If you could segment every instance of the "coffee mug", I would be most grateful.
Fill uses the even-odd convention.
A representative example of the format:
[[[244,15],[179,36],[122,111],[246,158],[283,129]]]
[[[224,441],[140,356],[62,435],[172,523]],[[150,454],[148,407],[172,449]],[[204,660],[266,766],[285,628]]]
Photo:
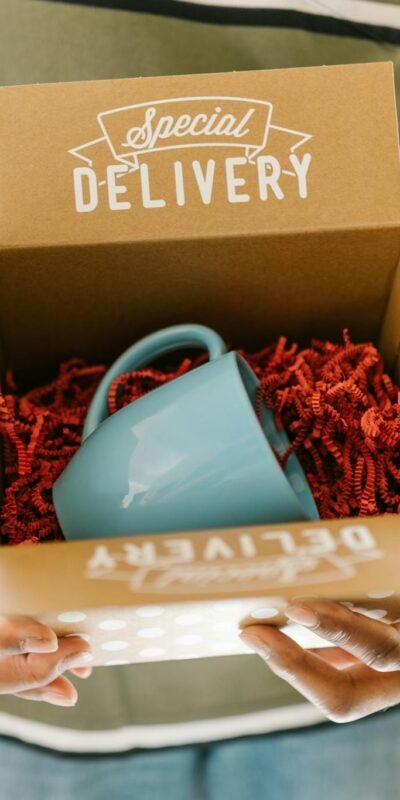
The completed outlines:
[[[296,457],[291,454],[283,470],[273,451],[283,454],[289,445],[287,434],[276,427],[272,412],[262,405],[260,421],[256,412],[256,400],[259,381],[246,361],[237,352],[227,352],[222,338],[208,327],[187,324],[164,329],[142,339],[122,354],[104,376],[92,400],[83,429],[83,443],[52,488],[56,514],[66,539],[86,539],[140,534],[319,519],[318,512],[305,475]],[[168,351],[199,345],[208,351],[209,361],[147,394],[108,417],[107,404],[108,391],[115,378],[125,372],[139,369]]]

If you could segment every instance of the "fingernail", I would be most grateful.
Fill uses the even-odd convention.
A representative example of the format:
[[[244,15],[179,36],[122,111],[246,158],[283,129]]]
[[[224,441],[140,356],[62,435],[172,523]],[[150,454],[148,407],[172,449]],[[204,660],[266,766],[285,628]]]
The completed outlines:
[[[259,637],[251,633],[244,629],[239,635],[242,640],[249,648],[264,658],[268,659],[272,657],[272,651],[270,647]]]
[[[76,705],[79,696],[71,697],[67,697],[55,691],[48,690],[45,692],[43,692],[43,700],[55,705],[72,707]]]
[[[75,653],[67,657],[62,661],[60,665],[63,669],[68,668],[68,669],[86,666],[89,662],[93,661],[93,654],[89,651],[82,651],[78,653]]]
[[[289,605],[285,611],[286,616],[291,620],[296,623],[298,623],[306,627],[312,627],[317,626],[319,621],[317,616],[315,612],[308,608],[301,607],[294,605]]]
[[[56,638],[52,639],[40,638],[29,637],[21,642],[21,649],[23,652],[42,653],[48,653],[57,651],[58,647],[58,642]]]
[[[75,676],[81,679],[85,679],[89,678],[92,674],[93,670],[89,667],[85,668],[81,668],[86,670],[85,671],[83,674],[78,674]]]

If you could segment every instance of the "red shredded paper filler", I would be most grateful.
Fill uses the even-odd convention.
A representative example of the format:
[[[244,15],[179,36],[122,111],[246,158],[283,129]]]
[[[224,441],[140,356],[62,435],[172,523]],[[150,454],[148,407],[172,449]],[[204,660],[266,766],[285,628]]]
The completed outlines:
[[[302,349],[282,338],[275,344],[255,354],[242,353],[260,380],[258,407],[262,401],[274,412],[277,425],[285,427],[292,443],[282,461],[283,465],[291,453],[295,452],[305,471],[322,518],[400,513],[400,390],[385,372],[380,354],[371,343],[353,344],[344,330],[343,343],[313,341],[308,349]],[[105,366],[88,366],[83,360],[75,359],[61,365],[58,376],[48,385],[19,396],[11,371],[6,376],[5,394],[0,394],[0,434],[3,441],[5,488],[0,520],[2,544],[25,544],[64,539],[55,515],[51,490],[54,483],[80,445],[82,426],[92,396],[105,371]],[[109,410],[110,414],[163,384],[194,368],[205,360],[205,355],[194,359],[186,358],[172,371],[149,368],[125,374],[115,380],[109,392]]]

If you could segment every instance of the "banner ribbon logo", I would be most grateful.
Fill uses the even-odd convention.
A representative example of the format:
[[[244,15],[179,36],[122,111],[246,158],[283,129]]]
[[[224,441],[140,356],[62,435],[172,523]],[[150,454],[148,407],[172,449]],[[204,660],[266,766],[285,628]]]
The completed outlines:
[[[268,147],[271,151],[277,146],[289,155],[311,138],[310,134],[275,125],[271,121],[273,107],[272,102],[240,97],[202,96],[196,97],[173,98],[135,104],[102,112],[96,117],[103,135],[68,151],[91,167],[100,159],[103,163],[106,154],[111,155],[114,161],[128,166],[130,171],[137,171],[140,157],[156,152],[196,147],[228,147],[241,149],[249,163],[255,163],[255,158]],[[282,171],[293,175],[290,169]]]

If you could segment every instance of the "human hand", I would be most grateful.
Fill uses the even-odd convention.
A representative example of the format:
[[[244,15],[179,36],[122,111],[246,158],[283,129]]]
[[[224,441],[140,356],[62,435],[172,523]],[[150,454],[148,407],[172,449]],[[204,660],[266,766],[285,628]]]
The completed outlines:
[[[91,660],[90,647],[85,640],[77,636],[58,639],[55,633],[47,626],[29,617],[0,615],[0,694],[10,694],[32,700],[39,700],[56,705],[73,706],[77,702],[78,694],[72,683],[61,674],[67,670],[82,678],[89,677],[92,670],[84,664]]]
[[[352,721],[400,703],[400,624],[390,624],[363,616],[340,603],[317,598],[297,598],[288,605],[285,613],[290,621],[301,624],[335,646],[310,650],[304,650],[290,638],[271,625],[252,625],[241,631],[241,637],[246,645],[260,655],[274,673],[285,680],[323,712],[328,719],[340,723]]]

